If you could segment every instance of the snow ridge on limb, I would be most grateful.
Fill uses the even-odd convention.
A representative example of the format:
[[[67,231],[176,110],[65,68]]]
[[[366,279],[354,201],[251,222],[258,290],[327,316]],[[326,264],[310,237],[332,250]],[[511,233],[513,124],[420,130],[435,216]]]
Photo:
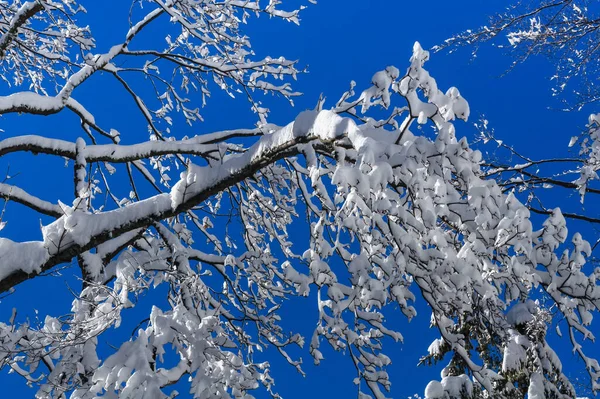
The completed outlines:
[[[104,242],[110,238],[141,227],[149,227],[154,221],[169,218],[188,210],[231,185],[252,175],[259,169],[284,157],[298,153],[298,145],[317,139],[324,145],[347,134],[346,128],[353,125],[352,121],[340,117],[330,111],[322,111],[317,114],[310,113],[308,122],[305,114],[301,114],[298,120],[299,124],[294,122],[274,133],[262,137],[243,154],[236,154],[224,159],[218,168],[189,165],[187,171],[182,174],[181,179],[173,188],[170,194],[162,194],[137,202],[116,210],[100,213],[87,213],[76,211],[69,207],[63,207],[65,215],[49,225],[43,227],[44,241],[37,243],[47,249],[47,256],[33,268],[39,272],[48,270],[52,267]],[[34,276],[29,265],[26,270],[20,270],[18,261],[13,262],[7,261],[1,266],[4,278],[0,279],[0,291],[5,292],[21,281]]]

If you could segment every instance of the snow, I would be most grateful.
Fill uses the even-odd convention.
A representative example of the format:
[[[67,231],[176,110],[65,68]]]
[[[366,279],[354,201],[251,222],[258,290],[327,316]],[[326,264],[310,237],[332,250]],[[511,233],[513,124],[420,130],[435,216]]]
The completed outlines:
[[[66,156],[74,160],[75,154],[75,143],[73,143],[58,139],[53,139],[41,136],[31,135],[23,135],[25,136],[10,137],[0,141],[0,156],[12,152],[25,150],[35,152],[39,152],[54,153],[58,155]]]
[[[52,369],[39,392],[51,392],[62,372],[67,384],[80,384],[71,397],[106,396],[162,396],[161,388],[190,375],[190,391],[200,396],[245,397],[258,384],[271,385],[267,363],[245,363],[265,345],[277,345],[284,359],[300,371],[301,363],[286,352],[288,344],[302,346],[304,338],[282,330],[280,305],[292,293],[313,301],[317,321],[308,350],[317,364],[323,359],[321,343],[350,354],[361,372],[357,385],[368,385],[378,399],[391,384],[386,368],[391,361],[384,337],[402,341],[402,333],[391,329],[385,316],[388,309],[397,307],[409,321],[417,312],[410,302],[424,301],[439,335],[428,348],[429,360],[447,351],[471,373],[457,376],[452,364],[444,368],[441,381],[430,381],[425,390],[425,398],[456,398],[473,393],[473,383],[491,395],[503,396],[514,387],[505,375],[516,371],[530,377],[529,398],[539,398],[557,382],[568,388],[560,360],[546,341],[542,305],[530,300],[537,288],[545,289],[567,327],[575,352],[585,361],[595,382],[600,379],[596,360],[587,357],[575,337],[594,338],[586,326],[592,322],[593,301],[600,296],[595,274],[585,274],[592,247],[580,234],[573,234],[571,248],[564,250],[569,235],[563,213],[555,208],[536,232],[528,207],[494,180],[486,179],[482,154],[457,135],[456,120],[469,118],[470,106],[455,87],[443,91],[424,66],[430,55],[416,42],[406,74],[391,65],[375,73],[366,89],[356,94],[354,82],[331,111],[320,100],[316,110],[302,112],[283,128],[265,123],[256,128],[222,131],[180,139],[161,131],[161,123],[176,125],[181,116],[190,123],[199,116],[185,96],[193,84],[205,96],[210,92],[194,74],[212,72],[217,84],[232,95],[237,88],[230,81],[245,82],[247,88],[293,97],[289,84],[274,84],[266,78],[295,77],[294,63],[282,58],[251,61],[248,39],[238,35],[239,24],[250,16],[231,9],[260,11],[295,22],[297,13],[279,11],[275,0],[263,9],[259,2],[224,1],[220,2],[156,2],[160,7],[152,9],[107,53],[86,55],[85,65],[70,75],[57,98],[24,91],[0,98],[0,112],[52,113],[66,106],[80,116],[86,133],[97,133],[95,117],[70,95],[99,69],[121,74],[115,58],[148,55],[128,48],[129,41],[164,11],[184,32],[167,40],[170,46],[184,48],[191,56],[178,58],[183,87],[170,86],[149,101],[140,93],[129,93],[150,126],[151,141],[121,146],[117,130],[100,131],[105,137],[69,141],[37,136],[8,137],[0,142],[0,155],[24,150],[75,160],[75,201],[56,205],[7,184],[0,184],[0,194],[58,219],[42,227],[41,241],[19,243],[0,237],[0,283],[13,284],[7,276],[20,271],[34,275],[55,262],[77,257],[87,281],[66,319],[47,317],[43,332],[32,326],[0,326],[0,335],[22,330],[40,349],[35,354],[15,344],[0,354],[0,362],[14,362],[19,372],[49,356]],[[120,324],[121,312],[149,290],[166,283],[172,287],[165,311],[155,307],[136,332],[100,361],[96,351],[97,335]],[[125,198],[110,188],[125,169],[107,166],[118,162],[135,166],[161,193],[139,199],[147,191],[126,180]],[[581,191],[598,170],[598,130],[591,126],[578,186]],[[472,328],[493,333],[490,350],[503,356],[502,365],[488,364],[472,350]],[[208,17],[237,44],[215,54],[209,43],[215,39],[198,15]],[[306,221],[306,240],[292,243],[297,223]],[[256,326],[257,330],[232,328],[242,319]],[[171,368],[165,366],[163,356],[179,357]],[[262,123],[268,110],[253,103]],[[144,106],[157,100],[163,104],[157,112]],[[96,162],[105,162],[105,168],[88,174]],[[106,205],[101,198],[104,191],[117,205]],[[63,345],[75,335],[84,345]],[[148,62],[141,73],[159,73]],[[528,162],[506,170],[513,171],[532,167]],[[239,226],[243,234],[229,232],[229,225]],[[530,352],[537,356],[535,363],[526,361]],[[106,168],[112,176],[96,176]],[[162,58],[161,70],[172,62]],[[89,374],[86,384],[77,374]]]
[[[444,398],[445,396],[444,386],[438,381],[433,380],[429,382],[425,389],[425,398],[428,399],[435,399]]]
[[[350,118],[344,118],[333,112],[328,110],[324,110],[319,112],[315,111],[304,111],[297,116],[293,124],[293,134],[295,137],[313,135],[320,138],[325,141],[331,140],[335,139],[356,129],[356,126]]]
[[[530,343],[526,337],[521,335],[514,330],[509,330],[510,338],[504,349],[503,357],[502,372],[520,371],[524,367],[527,358],[526,351],[530,344]]]
[[[506,319],[509,324],[516,326],[526,323],[534,319],[532,314],[536,312],[537,307],[535,303],[531,300],[526,300],[528,301],[515,304],[509,311],[506,316]]]
[[[2,49],[2,56],[9,44],[14,38],[18,32],[17,30],[19,26],[23,25],[26,21],[28,16],[29,15],[42,9],[40,3],[33,1],[27,1],[22,4],[16,11],[12,17],[10,21],[9,25],[4,34],[0,36],[0,49]]]
[[[467,375],[463,374],[459,376],[447,376],[442,379],[441,384],[445,392],[448,394],[449,398],[454,398],[458,399],[464,397],[465,394],[468,398],[472,395],[473,389],[473,385],[471,381]]]
[[[87,246],[93,238],[99,235],[107,235],[113,231],[127,226],[140,227],[135,224],[146,218],[159,216],[170,209],[171,200],[169,194],[160,194],[145,200],[133,203],[123,208],[96,214],[90,214],[65,207],[66,215],[54,222],[42,228],[44,240],[44,245],[52,255],[64,250],[73,244],[81,246]]]
[[[29,112],[42,114],[47,113],[55,113],[62,109],[64,105],[60,98],[47,96],[32,92],[20,92],[5,96],[0,96],[0,113],[17,112],[29,111]]]
[[[113,144],[99,145],[88,145],[85,152],[86,157],[89,162],[102,161],[108,161],[116,163],[121,162],[126,162],[137,159],[149,158],[149,157],[176,153],[200,155],[204,155],[216,149],[216,145],[205,145],[195,143],[195,139],[178,141],[165,142],[161,141],[151,141],[139,144],[129,145],[117,145]]]
[[[4,279],[15,272],[24,272],[28,274],[40,273],[42,266],[49,257],[49,253],[44,247],[41,242],[26,242],[18,243],[5,238],[0,238],[0,280]]]
[[[76,140],[75,172],[75,176],[76,184],[75,190],[77,197],[82,197],[86,196],[87,186],[85,181],[87,173],[86,171],[87,161],[85,155],[86,142],[81,137]]]
[[[546,397],[544,385],[544,380],[542,376],[538,373],[533,373],[530,379],[530,383],[527,394],[528,399],[545,399]]]
[[[89,124],[95,124],[95,117],[82,105],[78,101],[73,98],[69,98],[66,102],[67,106],[75,111],[81,117],[83,122]]]
[[[62,215],[62,209],[57,205],[40,199],[26,192],[22,189],[16,186],[9,185],[4,183],[0,183],[0,195],[5,198],[9,198],[13,201],[20,203],[40,212],[46,214],[57,216]]]
[[[437,357],[438,356],[442,355],[443,353],[441,349],[443,344],[443,340],[441,339],[435,339],[430,345],[428,348],[428,352],[429,354]]]
[[[266,159],[275,152],[294,146],[299,139],[313,139],[318,138],[324,141],[331,141],[357,128],[349,118],[343,118],[330,111],[306,111],[299,114],[295,121],[275,132],[261,137],[246,153],[230,156],[217,168],[207,166],[189,165],[187,171],[182,173],[180,181],[174,185],[171,191],[172,208],[175,209],[189,198],[194,196],[209,187],[213,187],[233,176],[241,173]]]

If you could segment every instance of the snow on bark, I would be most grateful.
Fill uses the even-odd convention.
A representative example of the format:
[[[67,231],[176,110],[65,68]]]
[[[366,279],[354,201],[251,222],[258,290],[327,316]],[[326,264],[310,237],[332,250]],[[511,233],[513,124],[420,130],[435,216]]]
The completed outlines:
[[[12,241],[6,238],[0,238],[0,260],[2,265],[0,268],[0,280],[4,279],[17,270],[29,274],[36,274],[41,272],[41,267],[49,256],[48,252],[41,242],[26,242],[20,243]]]

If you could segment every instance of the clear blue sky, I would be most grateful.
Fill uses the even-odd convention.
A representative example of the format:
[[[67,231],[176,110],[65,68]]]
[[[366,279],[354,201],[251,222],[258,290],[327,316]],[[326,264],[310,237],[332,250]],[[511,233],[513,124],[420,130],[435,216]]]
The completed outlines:
[[[259,56],[269,55],[301,60],[299,65],[308,67],[309,73],[300,76],[294,86],[305,95],[296,100],[294,109],[283,100],[274,98],[267,104],[271,109],[271,123],[284,124],[294,119],[298,112],[314,106],[321,92],[330,100],[325,106],[331,106],[347,88],[350,81],[355,79],[359,89],[367,86],[373,74],[391,64],[405,71],[414,41],[420,41],[424,48],[429,48],[456,32],[485,23],[485,15],[504,6],[502,1],[465,0],[449,2],[444,0],[414,1],[389,0],[365,1],[321,1],[316,5],[311,5],[302,13],[300,26],[264,18],[253,20],[248,30],[253,39],[253,48]],[[436,78],[441,90],[455,85],[469,102],[471,109],[471,122],[457,122],[457,135],[472,138],[475,131],[471,124],[484,114],[499,137],[532,157],[565,155],[570,136],[578,133],[587,120],[586,113],[563,113],[547,108],[559,104],[551,97],[549,77],[552,71],[544,60],[535,59],[500,78],[511,61],[499,51],[484,47],[476,59],[471,60],[469,49],[451,54],[433,54],[427,69]],[[313,367],[308,351],[298,352],[305,359],[307,376],[303,378],[278,358],[271,357],[278,393],[289,399],[309,397],[353,397],[356,393],[353,365],[347,355],[324,350],[325,360],[319,368]],[[427,308],[418,303],[419,316],[408,325],[399,314],[390,311],[389,316],[405,337],[405,344],[387,342],[393,363],[389,370],[393,397],[403,397],[422,392],[427,382],[439,375],[439,368],[415,368],[419,356],[425,354],[429,344],[437,335],[428,328],[429,316]],[[68,312],[71,298],[64,280],[57,278],[40,278],[18,287],[18,292],[0,302],[0,319],[7,320],[14,305],[23,310],[23,317],[33,314],[28,309],[37,308],[42,319],[48,310],[57,315]],[[116,110],[131,109],[130,98],[109,92],[118,86],[99,76],[80,89],[78,95],[105,125],[118,128],[125,141],[146,134],[137,116],[125,119]],[[89,11],[89,22],[98,39],[98,51],[103,52],[127,32],[128,1],[89,0],[81,2]],[[36,174],[43,173],[47,159],[31,162],[31,155],[10,158],[11,173],[19,172],[14,182],[40,195],[47,190],[70,204],[72,180],[70,169],[62,169],[50,179],[35,179]],[[190,134],[230,128],[251,127],[255,120],[244,99],[232,100],[215,92],[203,114],[206,121],[184,132]],[[73,140],[80,134],[76,117],[31,118],[26,126],[14,115],[1,121],[7,135],[26,134],[43,134]],[[14,240],[39,239],[39,220],[35,218],[16,219],[23,208],[17,205],[8,205],[8,226],[2,234]],[[316,321],[316,308],[301,307],[292,302],[286,310],[291,326],[299,326],[308,338]],[[21,378],[2,371],[0,375],[1,397],[33,397],[34,391],[26,388]],[[567,349],[562,363],[576,375],[580,370]],[[65,270],[66,281],[75,282],[70,276],[77,272],[74,268]],[[572,199],[550,198],[557,206]],[[1,160],[0,171],[7,167],[7,160]],[[189,397],[180,388],[181,398]]]

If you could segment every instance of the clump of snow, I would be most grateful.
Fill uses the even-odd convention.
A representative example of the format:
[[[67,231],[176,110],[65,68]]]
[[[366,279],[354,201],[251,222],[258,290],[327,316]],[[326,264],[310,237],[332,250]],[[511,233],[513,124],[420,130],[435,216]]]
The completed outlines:
[[[22,109],[28,109],[43,112],[57,111],[65,107],[60,98],[46,96],[33,92],[20,92],[5,96],[0,96],[0,110],[6,112],[15,109],[19,110]]]
[[[441,384],[444,390],[450,398],[460,398],[464,395],[470,396],[472,395],[473,385],[471,381],[467,375],[463,374],[459,376],[447,376],[442,379]]]
[[[293,125],[293,133],[294,137],[313,135],[324,140],[332,140],[342,136],[357,127],[351,119],[340,117],[337,113],[327,110],[321,111],[305,111],[299,114],[296,118]]]
[[[443,339],[439,338],[440,339],[435,339],[430,345],[428,348],[428,353],[433,356],[440,356],[442,353],[442,346],[444,342]]]
[[[532,314],[536,312],[537,307],[535,303],[531,300],[527,300],[526,302],[519,303],[514,305],[509,311],[506,316],[507,322],[512,325],[515,326],[527,323],[533,319],[533,315]]]
[[[530,342],[526,337],[513,330],[510,330],[511,336],[504,349],[502,369],[505,373],[514,370],[520,370],[526,362],[526,349],[530,346]]]
[[[430,381],[425,390],[425,398],[428,399],[432,399],[443,398],[444,396],[444,388],[442,384],[438,381],[434,380]]]
[[[0,238],[0,281],[16,271],[22,271],[29,274],[41,272],[41,267],[48,258],[49,254],[41,242],[28,242],[18,243],[5,238]]]
[[[181,173],[180,179],[173,187],[170,194],[171,196],[171,207],[174,209],[186,200],[185,195],[193,191],[189,188],[192,186],[201,184],[213,168],[204,168],[196,165],[190,164],[185,172]]]
[[[544,378],[538,373],[533,373],[531,376],[527,395],[529,399],[544,399],[546,398],[544,386]]]

